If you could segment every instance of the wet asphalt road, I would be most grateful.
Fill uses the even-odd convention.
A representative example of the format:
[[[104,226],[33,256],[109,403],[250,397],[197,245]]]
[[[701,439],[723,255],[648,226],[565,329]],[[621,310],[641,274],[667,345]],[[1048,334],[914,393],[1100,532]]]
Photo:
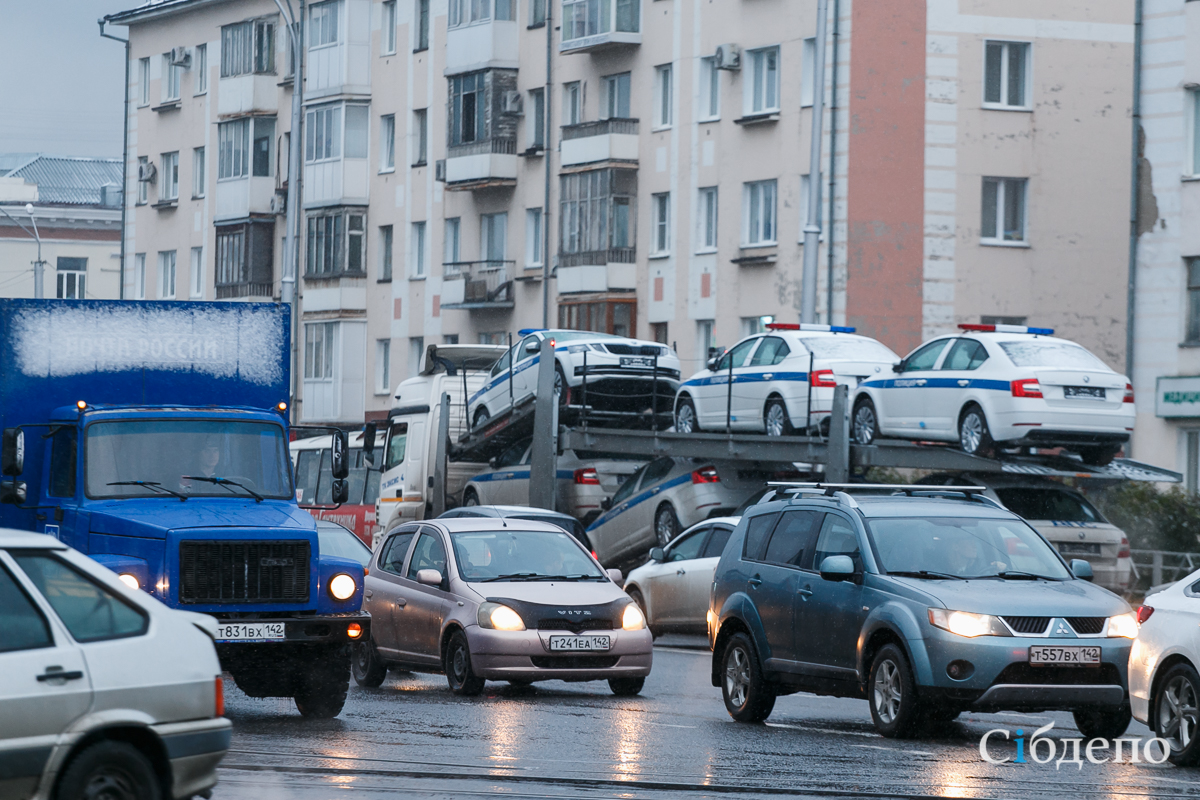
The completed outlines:
[[[1024,729],[1027,734],[1053,720],[1052,739],[1079,737],[1069,714],[967,714],[912,741],[886,740],[873,731],[866,702],[798,694],[780,698],[765,726],[733,723],[709,679],[709,652],[658,645],[652,674],[639,698],[614,698],[605,683],[541,683],[528,690],[490,682],[481,698],[456,698],[440,675],[392,674],[380,689],[366,690],[352,684],[349,699],[339,719],[320,722],[303,721],[289,700],[254,700],[227,688],[227,714],[235,726],[232,748],[222,765],[213,800],[270,800],[366,797],[473,798],[491,795],[519,798],[882,797],[1057,798],[1200,798],[1200,770],[1141,764],[1013,764],[991,765],[980,760],[979,737],[992,728]],[[1126,736],[1150,737],[1146,728],[1135,722]],[[1016,754],[1002,743],[989,751],[997,758]]]

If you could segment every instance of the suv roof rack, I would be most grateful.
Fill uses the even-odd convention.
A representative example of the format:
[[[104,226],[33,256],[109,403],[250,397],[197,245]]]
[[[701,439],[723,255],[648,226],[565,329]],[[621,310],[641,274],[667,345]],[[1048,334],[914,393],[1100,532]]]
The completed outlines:
[[[943,486],[880,484],[857,484],[806,482],[768,482],[768,486],[777,487],[775,496],[791,493],[809,493],[832,497],[853,507],[858,507],[849,493],[856,491],[890,491],[894,493],[902,493],[909,497],[928,497],[951,496],[961,499],[983,502],[996,507],[1003,507],[984,494],[986,487],[974,486]]]

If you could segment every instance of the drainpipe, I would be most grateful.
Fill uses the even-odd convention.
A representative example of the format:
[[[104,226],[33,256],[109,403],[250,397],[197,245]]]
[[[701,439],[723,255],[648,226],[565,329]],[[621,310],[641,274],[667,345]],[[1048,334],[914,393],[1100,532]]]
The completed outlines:
[[[801,323],[815,323],[817,304],[816,300],[819,238],[821,231],[820,187],[821,143],[824,91],[825,36],[827,12],[827,0],[817,0],[817,23],[814,59],[812,123],[810,154],[810,174],[807,222],[804,227],[801,316]]]
[[[1140,100],[1142,49],[1143,0],[1135,0],[1134,17],[1134,54],[1132,120],[1130,213],[1129,252],[1127,295],[1126,358],[1125,370],[1132,383],[1134,368],[1136,293],[1140,206],[1139,201],[1140,179],[1140,147],[1141,127]]]
[[[552,11],[553,3],[549,0],[545,0],[546,53],[546,81],[543,100],[544,116],[543,124],[544,168],[543,241],[542,294],[542,328],[550,328],[549,324],[550,234],[550,211],[552,174],[551,123],[551,100],[553,92],[552,73],[553,28],[552,21]]]
[[[829,229],[827,235],[826,253],[827,257],[827,290],[826,294],[827,324],[833,324],[834,280],[834,271],[835,263],[833,241],[835,202],[836,174],[837,87],[838,78],[840,0],[833,0],[832,16],[831,67],[830,130],[830,141],[828,211]]]
[[[128,130],[130,43],[128,39],[123,39],[109,34],[104,31],[107,18],[101,18],[97,20],[101,36],[124,44],[125,52],[125,71],[123,114],[122,178],[121,191],[122,204],[121,209],[119,251],[119,299],[125,299],[125,286],[124,281],[126,257],[126,218],[128,202],[127,191],[128,145],[129,134]]]

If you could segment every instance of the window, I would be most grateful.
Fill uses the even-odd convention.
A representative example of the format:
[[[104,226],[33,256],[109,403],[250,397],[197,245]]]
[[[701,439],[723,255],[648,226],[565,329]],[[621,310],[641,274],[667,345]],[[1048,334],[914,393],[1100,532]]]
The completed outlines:
[[[455,345],[459,344],[459,334],[446,334],[442,336],[443,340],[443,344],[450,345]]]
[[[416,581],[419,572],[426,569],[435,570],[441,574],[443,580],[447,578],[445,549],[440,536],[427,532],[422,532],[413,549],[407,573],[408,580]]]
[[[179,178],[179,152],[161,154],[162,171],[160,201],[178,200]]]
[[[48,554],[35,551],[17,551],[12,554],[18,565],[50,605],[76,642],[82,643],[138,636],[146,632],[149,621],[148,615],[133,606],[77,569]]]
[[[255,222],[232,225],[218,226],[216,230],[216,263],[215,278],[216,300],[249,296],[272,296],[274,286],[273,278],[274,222]]]
[[[545,24],[546,18],[546,4],[547,0],[530,0],[529,5],[530,16],[529,23],[529,28],[537,27]]]
[[[85,299],[87,259],[76,257],[57,257],[57,299]]]
[[[757,343],[757,338],[752,340],[744,341],[734,346],[731,350],[724,354],[718,363],[717,368],[718,371],[724,370],[741,368],[746,366],[752,350]]]
[[[461,220],[457,217],[444,219],[444,245],[443,262],[449,264],[458,264],[461,260],[460,244]]]
[[[662,193],[652,195],[652,232],[651,255],[664,255],[670,252],[670,193]]]
[[[708,251],[715,250],[717,246],[718,220],[718,187],[708,187],[699,189],[698,196],[698,230],[696,247],[698,251]]]
[[[655,86],[653,116],[653,123],[656,128],[668,127],[672,125],[673,119],[673,74],[672,65],[668,64],[655,67]]]
[[[310,5],[308,25],[310,49],[338,43],[338,27],[340,7],[340,0],[329,0]]]
[[[833,513],[826,515],[815,546],[812,565],[818,571],[826,558],[837,555],[845,555],[851,557],[857,568],[861,565],[860,549],[856,532],[848,521]]]
[[[369,108],[364,105],[345,105],[345,142],[344,157],[348,159],[355,158],[360,158],[364,159],[368,157],[368,138]]]
[[[640,5],[638,0],[564,0],[562,12],[562,39],[564,44],[574,40],[614,32],[638,32],[640,28]]]
[[[700,121],[713,120],[719,118],[720,112],[719,78],[720,74],[715,57],[700,58]]]
[[[492,0],[450,0],[448,27],[453,28],[481,22],[491,21],[492,17]],[[507,9],[511,7],[511,0],[497,0],[497,18],[508,19],[499,15],[502,3]]]
[[[814,528],[824,514],[817,511],[797,511],[783,513],[771,534],[762,561],[785,566],[805,567],[804,554],[811,551]]]
[[[662,344],[668,344],[668,322],[660,322],[658,323],[651,323],[651,337],[652,341]]]
[[[408,365],[409,377],[414,377],[419,373],[421,362],[424,352],[424,337],[409,337],[409,350]]]
[[[390,391],[390,339],[380,339],[376,341],[375,356],[375,394],[387,395]]]
[[[251,119],[240,119],[218,124],[218,180],[241,178],[249,176],[249,134],[251,126]]]
[[[562,124],[566,126],[579,124],[582,120],[582,84],[578,81],[563,84],[563,113]]]
[[[391,281],[393,272],[393,225],[379,226],[380,259],[378,281]]]
[[[158,256],[158,299],[174,299],[176,294],[176,251],[159,251]]]
[[[494,266],[501,267],[506,259],[507,247],[506,237],[507,229],[507,213],[496,213],[494,214],[482,214],[480,218],[481,241],[480,252],[482,261],[495,262]]]
[[[428,0],[416,0],[416,26],[414,47],[414,51],[420,51],[428,49],[429,45],[430,5]]]
[[[207,44],[199,44],[194,49],[194,58],[195,88],[194,93],[198,95],[207,93],[208,87]]]
[[[1025,202],[1027,179],[992,178],[984,177],[982,183],[982,204],[981,237],[986,243],[1019,242],[1026,242],[1026,206]]]
[[[305,162],[310,163],[340,158],[341,154],[341,115],[342,109],[340,105],[326,105],[309,110],[306,115],[305,124],[307,134],[305,148]]]
[[[776,318],[772,315],[762,315],[764,316],[745,317],[741,318],[740,330],[742,338],[763,333],[767,330],[766,325],[774,322]]]
[[[42,613],[5,566],[0,565],[0,607],[5,608],[5,615],[0,620],[0,653],[53,647],[54,643],[48,624]]]
[[[426,273],[426,221],[412,223],[411,245],[412,263],[412,277],[423,277]]]
[[[943,339],[929,343],[920,348],[901,362],[903,372],[932,370],[949,340]]]
[[[149,104],[150,63],[149,57],[139,59],[138,69],[139,91],[139,105],[144,106]]]
[[[274,118],[260,117],[253,120],[252,175],[256,177],[269,177],[273,176],[274,152],[274,138],[275,122]]]
[[[148,202],[148,187],[149,181],[141,179],[141,176],[145,174],[148,166],[148,157],[140,155],[137,159],[138,175],[139,177],[137,189],[137,204],[144,204]]]
[[[776,244],[776,181],[771,180],[744,183],[745,205],[744,242],[746,246],[759,246]]]
[[[608,333],[618,336],[627,337],[632,336],[635,330],[636,302],[628,301],[608,301],[559,304],[559,327],[569,329]]]
[[[181,91],[181,79],[183,70],[182,66],[173,64],[170,52],[162,55],[163,71],[162,89],[164,102],[176,101],[180,99]]]
[[[306,262],[306,277],[328,277],[344,274],[364,273],[365,256],[364,249],[365,216],[361,211],[335,210],[313,213],[307,221]]]
[[[774,336],[764,337],[759,347],[755,351],[749,366],[753,367],[760,366],[771,366],[779,364],[790,354],[790,348],[783,339]]]
[[[202,147],[193,148],[193,166],[192,171],[193,185],[192,194],[193,198],[204,198],[206,191],[206,149]]]
[[[941,370],[974,370],[984,363],[988,357],[987,349],[979,341],[972,339],[958,339],[951,347],[941,366]]]
[[[591,263],[604,254],[602,264],[614,261],[633,262],[634,233],[631,213],[636,192],[636,174],[628,170],[603,169],[565,175],[560,177],[560,253],[569,255],[560,262],[568,266]],[[625,250],[625,253],[610,253],[614,250]]]
[[[486,137],[485,71],[461,75],[450,78],[450,145],[459,145],[473,142]]]
[[[332,322],[305,323],[304,379],[309,380],[332,380],[334,373],[334,360],[336,345],[337,322]]]
[[[986,41],[985,50],[984,105],[990,107],[1013,108],[1026,108],[1030,106],[1028,98],[1028,67],[1030,43]]]
[[[605,101],[603,118],[627,118],[631,117],[630,102],[630,73],[627,72],[604,77]]]
[[[543,265],[542,208],[531,208],[526,210],[526,243],[525,247],[527,267],[539,267]]]
[[[805,38],[802,45],[801,68],[801,107],[811,107],[814,102],[814,84],[816,72],[816,38]]]
[[[381,54],[386,55],[394,54],[396,50],[396,30],[397,26],[396,9],[396,0],[385,0],[382,4],[381,35]]]
[[[1191,163],[1188,172],[1192,175],[1200,175],[1200,89],[1195,89],[1188,92],[1192,107],[1190,137],[1190,153]]]
[[[502,345],[506,344],[506,333],[502,331],[497,332],[479,332],[478,339],[479,344],[490,345]],[[493,369],[491,374],[495,375],[508,369],[508,354],[506,353]]]
[[[380,120],[380,172],[387,172],[394,171],[395,165],[395,115],[381,115]]]
[[[1193,257],[1186,259],[1187,281],[1187,328],[1185,342],[1194,343],[1200,342],[1200,258]]]
[[[133,284],[130,299],[140,300],[145,299],[145,266],[146,258],[144,253],[139,253],[134,256]]]
[[[246,74],[273,74],[275,70],[275,42],[274,38],[275,28],[274,20],[254,20],[223,26],[221,30],[221,77],[226,78]]]
[[[527,137],[530,149],[541,150],[545,148],[545,93],[543,88],[538,88],[529,91],[529,105],[531,112],[527,118]]]
[[[765,548],[769,536],[779,515],[769,513],[752,517],[748,525],[744,541],[744,559],[757,561],[762,559],[762,552]]]
[[[72,427],[60,427],[51,431],[51,447],[48,494],[54,497],[74,497],[76,493],[77,454],[77,430]]]
[[[750,82],[745,111],[747,115],[764,114],[778,112],[780,107],[779,90],[779,47],[773,47],[749,51],[750,71]]]
[[[515,21],[515,0],[495,0],[495,20]]]
[[[202,300],[204,297],[205,283],[204,274],[204,256],[202,247],[193,247],[190,252],[190,285],[189,298],[195,300]]]
[[[413,166],[424,166],[427,162],[427,126],[428,116],[427,109],[418,109],[413,112],[413,134],[414,139],[413,146]]]

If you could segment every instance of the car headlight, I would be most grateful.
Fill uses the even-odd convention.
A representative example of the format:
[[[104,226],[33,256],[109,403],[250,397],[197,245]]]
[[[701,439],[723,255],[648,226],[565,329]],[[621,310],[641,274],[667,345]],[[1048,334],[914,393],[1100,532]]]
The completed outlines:
[[[140,585],[139,582],[135,576],[129,573],[123,573],[118,576],[120,581],[130,588],[134,590],[140,589]]]
[[[336,574],[330,581],[329,586],[329,591],[332,597],[340,601],[344,601],[352,597],[357,590],[357,584],[353,577],[344,573]]]
[[[1109,618],[1107,636],[1134,639],[1138,636],[1139,627],[1136,615],[1132,611],[1124,614],[1115,616]]]
[[[937,608],[928,608],[929,620],[932,625],[960,636],[971,638],[981,636],[1012,636],[997,616]]]
[[[631,603],[626,606],[623,614],[622,623],[622,628],[627,631],[634,631],[643,629],[645,626],[645,618],[640,609],[636,603]]]
[[[524,631],[526,628],[522,618],[516,611],[509,607],[498,603],[487,602],[481,605],[477,613],[477,621],[480,627],[505,631]]]
[[[589,349],[589,346],[585,344],[575,344],[567,346],[567,349],[570,354],[577,354],[585,352]]]

